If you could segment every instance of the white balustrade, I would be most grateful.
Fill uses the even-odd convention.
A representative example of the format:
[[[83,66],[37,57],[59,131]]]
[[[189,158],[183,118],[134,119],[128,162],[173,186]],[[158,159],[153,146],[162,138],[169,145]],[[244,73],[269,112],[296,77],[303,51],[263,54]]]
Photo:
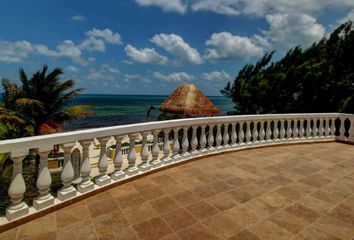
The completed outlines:
[[[114,171],[111,175],[111,178],[116,181],[125,177],[125,173],[122,168],[123,166],[123,161],[122,144],[123,136],[118,135],[114,137],[116,142],[115,154],[113,164],[114,162]]]
[[[40,162],[38,178],[37,177],[36,186],[38,190],[39,194],[39,195],[33,202],[33,206],[36,210],[40,210],[44,208],[48,207],[54,204],[54,198],[50,193],[50,186],[52,182],[51,174],[50,173],[48,167],[48,156],[50,152],[49,150],[43,150],[39,149]]]
[[[74,170],[71,159],[71,151],[74,147],[74,143],[70,144],[64,144],[63,143],[62,148],[64,151],[64,162],[61,174],[61,178],[63,186],[58,192],[57,194],[57,198],[62,201],[75,197],[77,193],[76,189],[72,186],[72,182],[74,177]]]
[[[68,132],[32,137],[0,141],[0,154],[9,153],[14,163],[11,182],[7,192],[12,203],[6,210],[6,218],[8,222],[35,212],[32,208],[39,211],[86,193],[97,190],[104,186],[130,178],[176,162],[187,160],[217,152],[226,152],[250,147],[269,146],[281,144],[315,142],[326,141],[339,141],[354,142],[354,115],[334,113],[321,113],[317,114],[288,114],[232,116],[186,119],[144,123]],[[22,175],[22,160],[31,149],[37,149],[40,157],[40,165],[36,184],[39,194],[33,201],[33,207],[29,207],[23,200],[26,189],[26,184]],[[56,192],[57,200],[50,194],[50,188],[52,181],[48,166],[48,155],[53,147],[59,145],[64,151],[64,162],[60,177],[63,187]],[[81,144],[82,150],[80,173],[81,181],[76,185],[77,191],[73,185],[74,171],[71,152],[77,142]],[[115,153],[111,161],[107,155],[107,142],[113,136],[116,142]],[[95,138],[100,142],[100,152],[97,166],[95,153],[91,156],[90,146]],[[142,141],[140,154],[136,153],[135,141],[141,136]],[[129,135],[129,148],[122,146],[122,141],[125,135]],[[148,143],[148,136],[153,133],[153,144]],[[179,141],[179,129],[183,129],[182,142]],[[159,138],[159,132],[163,133],[163,144]],[[173,140],[168,138],[173,130]],[[95,171],[90,172],[93,166]],[[338,121],[337,127],[334,121]],[[182,154],[179,153],[182,146]],[[95,179],[95,185],[91,179]],[[97,167],[99,173],[97,177]]]

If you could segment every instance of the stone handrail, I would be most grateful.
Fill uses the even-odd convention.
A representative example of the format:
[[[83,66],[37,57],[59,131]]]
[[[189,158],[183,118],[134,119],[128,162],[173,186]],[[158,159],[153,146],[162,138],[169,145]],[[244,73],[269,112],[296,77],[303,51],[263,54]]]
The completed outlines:
[[[199,118],[195,118],[153,122],[99,128],[0,141],[0,154],[9,153],[14,163],[11,183],[8,190],[11,204],[6,211],[6,216],[0,217],[0,225],[32,214],[108,185],[169,165],[210,154],[247,148],[279,144],[284,144],[325,141],[333,141],[354,142],[354,115],[335,113],[318,113],[314,114],[284,114],[248,115]],[[22,160],[31,152],[35,151],[40,159],[39,172],[36,184],[39,194],[33,201],[31,208],[22,200],[27,187],[22,174]],[[61,174],[61,179],[63,186],[57,193],[57,197],[51,196],[50,189],[52,179],[48,167],[48,156],[55,146],[59,146],[64,152],[64,162]],[[100,150],[98,164],[99,174],[92,182],[89,147],[95,140],[99,142]],[[81,146],[80,182],[74,184],[74,171],[71,152],[77,145]],[[112,138],[116,141],[115,155],[111,156],[114,166],[114,170],[108,173],[109,158],[107,148],[107,142]],[[130,140],[127,159],[123,158],[122,147],[122,140],[127,134]],[[140,136],[142,140],[140,156],[136,153],[135,142]],[[151,148],[146,137],[150,134],[154,135]]]

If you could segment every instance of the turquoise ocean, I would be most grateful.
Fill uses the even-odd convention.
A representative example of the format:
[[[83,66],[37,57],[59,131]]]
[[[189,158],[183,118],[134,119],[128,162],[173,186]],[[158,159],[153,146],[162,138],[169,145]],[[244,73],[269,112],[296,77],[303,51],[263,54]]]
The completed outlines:
[[[64,126],[64,130],[71,130],[89,128],[98,127],[119,125],[133,123],[145,122],[147,119],[147,112],[150,106],[154,106],[158,109],[160,105],[168,96],[154,95],[114,95],[92,94],[82,94],[75,98],[71,105],[83,104],[95,106],[94,111],[97,115],[87,118],[73,121]],[[220,115],[226,115],[227,111],[232,111],[234,105],[230,99],[220,96],[208,96],[209,98],[221,111]],[[153,110],[151,113],[151,120],[154,120],[160,114],[159,110]]]

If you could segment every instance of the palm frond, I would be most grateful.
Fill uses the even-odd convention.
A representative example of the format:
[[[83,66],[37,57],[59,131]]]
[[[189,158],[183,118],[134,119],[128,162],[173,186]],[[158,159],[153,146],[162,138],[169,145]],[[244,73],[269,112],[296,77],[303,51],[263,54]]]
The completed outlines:
[[[94,108],[94,106],[86,105],[77,105],[68,108],[64,110],[64,112],[69,118],[70,119],[78,119],[92,116],[96,115],[96,113],[89,110],[93,110]]]

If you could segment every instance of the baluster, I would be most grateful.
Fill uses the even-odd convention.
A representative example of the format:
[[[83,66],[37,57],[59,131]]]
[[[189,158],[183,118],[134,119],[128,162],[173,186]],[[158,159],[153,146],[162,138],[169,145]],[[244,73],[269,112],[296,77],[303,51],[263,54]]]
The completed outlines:
[[[250,130],[250,126],[251,122],[249,121],[247,121],[246,124],[247,125],[246,132],[246,144],[251,144],[251,139],[252,135]]]
[[[317,121],[318,123],[318,120],[314,118],[313,121],[314,122],[313,129],[313,134],[315,139],[319,138],[318,134],[319,132],[318,125]]]
[[[188,153],[189,148],[188,131],[189,127],[183,127],[183,132],[182,149],[183,151],[182,156],[186,157],[189,156],[189,151]]]
[[[284,124],[285,120],[281,120],[280,123],[281,121],[280,132],[280,140],[283,141],[285,140],[285,132],[286,134]]]
[[[200,153],[201,151],[203,153],[207,151],[206,146],[207,141],[205,131],[206,125],[202,125],[201,128],[200,144]]]
[[[307,140],[308,139],[311,139],[312,137],[311,133],[312,135],[311,123],[311,119],[307,119],[306,135]]]
[[[229,137],[228,128],[229,124],[224,124],[224,129],[223,140],[224,144],[223,142],[223,147],[226,148],[230,147],[229,142]]]
[[[121,143],[124,137],[119,135],[114,137],[116,141],[116,150],[114,158],[114,165],[115,169],[113,173],[111,174],[111,178],[116,181],[125,177],[125,173],[122,169],[123,165],[123,156]]]
[[[237,141],[236,125],[236,123],[231,123],[231,128],[232,126],[231,131],[231,147],[236,147],[237,145],[236,141]]]
[[[222,149],[223,147],[221,145],[222,140],[221,129],[221,124],[217,124],[217,128],[216,139],[216,149]]]
[[[169,155],[170,153],[170,149],[169,134],[171,130],[172,129],[166,129],[162,130],[164,131],[164,138],[163,151],[164,155],[162,159],[162,162],[166,164],[172,161],[172,160]]]
[[[293,139],[297,140],[299,139],[298,135],[299,137],[299,133],[298,124],[299,120],[298,119],[294,119],[293,135]]]
[[[353,142],[354,140],[354,117],[352,117],[348,120],[350,120],[350,123],[348,131],[349,135],[348,137],[348,141],[349,141]]]
[[[191,143],[192,149],[192,154],[195,155],[199,153],[197,149],[198,144],[197,135],[197,127],[199,126],[192,126],[192,139]]]
[[[336,135],[336,129],[335,122],[336,118],[331,118],[331,132],[330,130],[331,134],[331,137],[335,138],[336,137],[335,133]]]
[[[343,117],[339,117],[340,121],[340,126],[339,135],[339,139],[344,141],[345,139],[346,141],[345,130],[345,123],[344,125],[345,121],[345,118]]]
[[[325,119],[325,136],[327,139],[330,135],[330,130],[331,132],[330,125],[330,120],[327,116]]]
[[[99,176],[97,178],[96,176],[95,182],[98,186],[102,186],[110,183],[111,182],[111,178],[107,174],[108,163],[107,152],[106,144],[109,139],[110,138],[107,137],[103,138],[98,138],[98,140],[100,144],[100,155],[98,163],[99,172]]]
[[[91,169],[89,152],[89,148],[92,142],[87,140],[83,140],[85,141],[79,141],[80,145],[81,145],[83,150],[82,157],[83,161],[80,169],[80,173],[82,180],[78,185],[78,190],[80,193],[84,193],[90,191],[94,189],[94,185],[90,178]]]
[[[258,144],[259,143],[258,138],[258,121],[254,121],[252,135],[252,141],[254,144]]]
[[[324,130],[325,132],[323,124],[324,119],[323,118],[319,118],[320,122],[319,127],[319,136],[320,138],[324,138]]]
[[[12,156],[11,158],[13,161],[12,179],[8,190],[8,195],[10,196],[11,204],[6,210],[6,216],[10,221],[26,215],[29,213],[29,209],[27,204],[23,201],[22,201],[24,194],[26,190],[26,186],[22,173],[22,160],[25,158],[22,156]]]
[[[46,151],[41,151],[38,153],[40,157],[40,168],[36,184],[39,194],[39,196],[34,200],[33,201],[33,207],[38,210],[48,207],[54,204],[54,198],[50,193],[50,186],[52,182],[51,174],[50,173],[48,167],[48,156],[50,152],[50,150],[44,150]]]
[[[138,138],[139,134],[135,133],[131,134],[129,134],[130,143],[129,152],[127,157],[128,163],[128,167],[129,168],[125,169],[126,174],[130,176],[133,175],[137,174],[139,172],[139,168],[136,165],[136,155],[135,144],[135,140]]]
[[[280,140],[279,137],[278,121],[279,120],[275,120],[274,123],[274,128],[273,133],[274,141],[278,141]]]
[[[259,136],[259,140],[261,143],[265,142],[265,132],[264,128],[265,124],[265,121],[261,120],[263,121],[260,121],[260,127]]]
[[[214,146],[214,135],[213,130],[214,126],[213,125],[209,125],[209,129],[208,142],[208,151],[213,151],[214,149],[213,144]]]
[[[300,140],[301,139],[304,139],[305,137],[304,121],[304,120],[305,119],[300,119],[299,135]]]
[[[239,125],[239,130],[238,134],[239,140],[238,145],[245,145],[244,140],[245,142],[244,128],[243,130],[244,124],[244,122],[240,122]]]
[[[158,140],[158,135],[160,131],[161,130],[154,130],[153,133],[153,139],[152,154],[152,158],[151,165],[154,167],[160,166],[161,162],[159,159],[159,154],[160,152]]]
[[[269,121],[271,120],[267,121],[267,127],[266,136],[266,140],[267,142],[272,141],[271,136],[272,136],[271,121]],[[275,125],[275,122],[274,123]]]
[[[174,128],[173,130],[174,134],[173,151],[173,159],[174,161],[178,161],[181,157],[179,153],[180,149],[180,145],[178,137],[179,128]]]
[[[286,133],[287,137],[287,140],[291,140],[292,138],[292,130],[291,123],[292,125],[292,120],[288,119],[287,122],[287,129]],[[295,125],[295,122],[294,123]]]
[[[59,190],[57,194],[57,198],[62,201],[63,201],[76,196],[77,192],[75,188],[72,186],[72,182],[74,177],[74,171],[71,159],[71,151],[75,144],[65,144],[61,146],[64,151],[64,166],[62,170],[61,176],[62,184],[63,182],[63,187]]]

